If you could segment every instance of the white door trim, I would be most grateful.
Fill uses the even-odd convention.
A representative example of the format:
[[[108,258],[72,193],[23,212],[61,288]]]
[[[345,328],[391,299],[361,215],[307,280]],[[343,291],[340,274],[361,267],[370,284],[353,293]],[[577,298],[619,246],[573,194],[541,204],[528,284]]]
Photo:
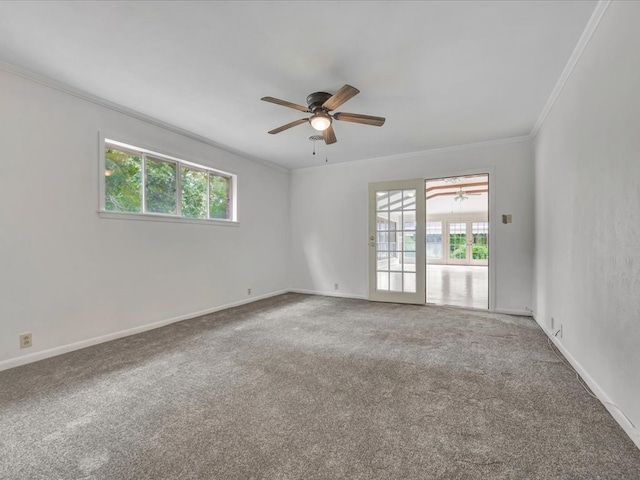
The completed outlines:
[[[497,282],[496,277],[496,266],[499,261],[499,255],[496,249],[496,233],[499,227],[499,216],[496,211],[495,203],[496,191],[496,168],[492,166],[475,169],[461,170],[445,170],[432,172],[425,176],[425,182],[428,181],[451,177],[458,177],[488,174],[489,180],[489,205],[488,210],[489,232],[489,263],[488,267],[489,283],[489,311],[495,311],[495,305],[497,305],[496,292],[496,286]]]

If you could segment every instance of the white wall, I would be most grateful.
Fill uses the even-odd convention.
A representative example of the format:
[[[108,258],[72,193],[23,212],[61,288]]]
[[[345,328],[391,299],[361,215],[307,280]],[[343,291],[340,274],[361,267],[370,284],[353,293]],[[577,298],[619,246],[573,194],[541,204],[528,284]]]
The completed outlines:
[[[0,369],[62,351],[75,342],[91,343],[93,339],[247,300],[247,287],[252,288],[252,298],[288,289],[289,173],[247,160],[200,142],[24,78],[0,70],[0,143],[2,150],[0,174]],[[218,168],[239,175],[239,227],[106,219],[98,218],[98,131],[105,131],[164,153]],[[34,347],[19,350],[19,334],[32,331]]]
[[[292,171],[291,187],[292,267],[292,287],[304,291],[363,297],[367,295],[368,235],[367,224],[368,183],[378,181],[417,178],[434,178],[469,173],[490,173],[490,189],[494,199],[491,222],[491,237],[495,269],[494,308],[503,311],[526,313],[532,306],[532,281],[534,229],[534,199],[532,147],[529,141],[516,142],[447,150],[398,159],[379,159]],[[511,212],[514,223],[506,225],[499,222],[497,215]],[[334,291],[334,283],[339,283],[339,292]]]
[[[559,344],[603,398],[617,404],[635,425],[640,425],[640,79],[639,49],[640,45],[640,2],[612,2],[537,136],[535,142],[536,206],[535,317],[544,328],[550,330],[551,317],[562,324],[563,334]],[[640,436],[615,409],[609,409],[640,447]]]

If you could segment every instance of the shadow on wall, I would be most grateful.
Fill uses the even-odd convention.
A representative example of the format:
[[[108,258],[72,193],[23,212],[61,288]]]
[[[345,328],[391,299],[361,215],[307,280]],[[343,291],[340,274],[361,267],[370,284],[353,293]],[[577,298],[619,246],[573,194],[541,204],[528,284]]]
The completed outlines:
[[[334,283],[336,268],[333,260],[326,249],[322,248],[322,242],[312,234],[304,239],[304,244],[302,248],[313,287],[313,291],[322,292],[326,292],[334,289],[329,287]]]

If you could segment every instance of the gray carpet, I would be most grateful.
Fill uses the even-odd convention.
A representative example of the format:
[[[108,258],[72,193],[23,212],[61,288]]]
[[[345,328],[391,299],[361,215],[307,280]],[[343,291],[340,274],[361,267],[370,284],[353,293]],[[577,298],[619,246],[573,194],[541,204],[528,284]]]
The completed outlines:
[[[589,396],[570,371],[550,351],[544,335],[531,318],[464,311],[447,308],[378,304],[357,300],[287,294],[64,355],[0,373],[0,478],[5,479],[612,479],[640,479],[640,453],[598,401]]]

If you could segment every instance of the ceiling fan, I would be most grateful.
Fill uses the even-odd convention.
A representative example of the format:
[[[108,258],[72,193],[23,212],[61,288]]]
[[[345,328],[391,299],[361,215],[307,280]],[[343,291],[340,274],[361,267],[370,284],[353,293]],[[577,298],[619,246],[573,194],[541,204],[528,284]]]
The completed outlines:
[[[481,193],[466,192],[463,188],[459,188],[458,192],[456,192],[456,196],[454,198],[455,201],[462,201],[467,200],[469,196],[474,195],[472,196],[481,195]]]
[[[350,113],[338,112],[333,114],[329,113],[359,93],[358,89],[349,85],[345,85],[335,93],[317,92],[309,94],[306,99],[307,107],[272,97],[264,97],[260,100],[302,111],[306,113],[311,113],[310,117],[297,120],[267,132],[272,135],[304,123],[309,122],[314,129],[321,132],[326,144],[334,144],[337,140],[332,126],[333,120],[344,121],[376,126],[382,126],[386,119],[381,117]]]

